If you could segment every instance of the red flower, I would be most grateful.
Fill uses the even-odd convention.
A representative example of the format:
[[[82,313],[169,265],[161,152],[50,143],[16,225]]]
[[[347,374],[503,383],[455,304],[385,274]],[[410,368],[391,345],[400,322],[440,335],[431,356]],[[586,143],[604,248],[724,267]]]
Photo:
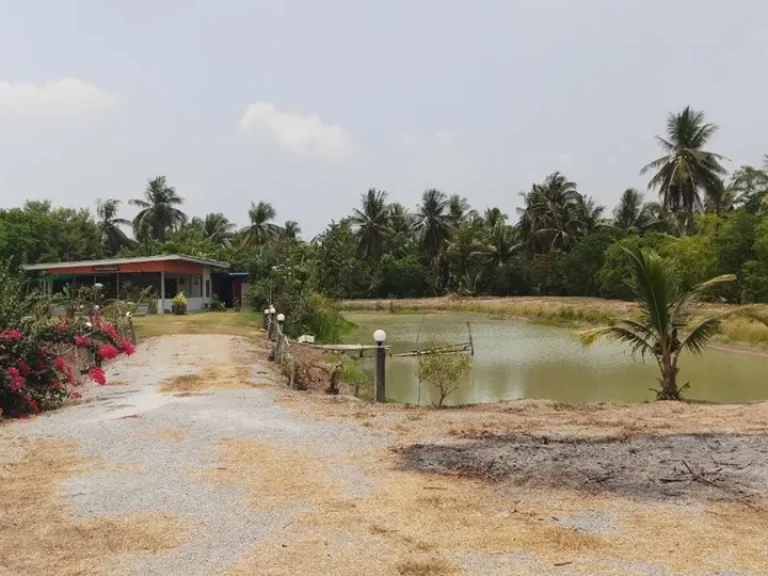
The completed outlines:
[[[15,378],[13,383],[10,388],[11,392],[13,393],[17,392],[24,386],[25,382],[24,378],[18,377],[20,378]]]
[[[94,367],[89,370],[88,374],[91,380],[92,380],[100,385],[106,385],[106,376],[104,372],[100,367]]]
[[[71,384],[75,382],[73,370],[71,366],[67,365],[64,368],[64,372],[66,376],[67,380]]]
[[[22,339],[23,335],[19,330],[13,329],[7,329],[0,333],[0,340],[7,341],[17,341]]]
[[[86,336],[76,336],[75,339],[75,345],[80,348],[89,347],[91,344],[91,339]]]
[[[126,355],[131,355],[135,352],[135,348],[133,344],[129,341],[127,340],[123,340],[120,344],[121,347],[123,351]]]
[[[115,341],[120,341],[121,337],[112,325],[107,323],[104,323],[99,326],[109,338]]]
[[[40,411],[38,404],[35,400],[30,398],[27,402],[28,405],[34,414],[38,414]]]
[[[103,345],[98,351],[99,356],[105,359],[114,359],[119,355],[119,351],[114,346],[110,345]]]
[[[72,391],[71,394],[72,397],[76,399],[78,399],[82,398],[82,394],[80,392],[76,391]]]
[[[29,365],[23,360],[19,360],[17,363],[20,374],[25,377],[29,376],[32,372],[32,371]]]
[[[59,356],[55,358],[54,363],[54,367],[57,371],[62,372],[65,370],[65,366],[63,358]]]

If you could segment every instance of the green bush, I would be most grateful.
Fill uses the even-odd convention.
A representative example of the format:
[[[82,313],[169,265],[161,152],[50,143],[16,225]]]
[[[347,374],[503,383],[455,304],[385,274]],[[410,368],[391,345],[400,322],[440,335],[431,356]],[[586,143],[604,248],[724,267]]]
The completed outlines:
[[[419,356],[418,374],[419,380],[430,384],[436,388],[440,396],[437,406],[442,407],[446,398],[457,389],[460,381],[472,369],[472,360],[466,353],[450,353],[448,354],[431,354]]]

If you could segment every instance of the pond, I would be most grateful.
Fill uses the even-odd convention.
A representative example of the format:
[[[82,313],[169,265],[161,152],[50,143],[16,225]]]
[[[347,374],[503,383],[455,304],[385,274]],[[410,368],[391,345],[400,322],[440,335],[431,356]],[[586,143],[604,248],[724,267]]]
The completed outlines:
[[[446,401],[446,405],[467,404],[526,398],[543,398],[569,403],[592,402],[638,402],[655,399],[655,394],[649,389],[657,387],[658,369],[654,360],[634,358],[625,346],[609,341],[601,341],[586,349],[576,338],[574,330],[478,316],[453,314],[425,315],[419,338],[420,347],[438,344],[466,342],[468,338],[466,320],[471,321],[475,352],[473,370]],[[679,384],[691,383],[685,398],[722,403],[741,403],[768,399],[768,354],[724,351],[710,348],[701,356],[683,355],[680,360]],[[349,343],[371,343],[374,329],[383,328],[394,353],[414,350],[423,315],[375,313],[346,314],[357,327],[354,333],[344,340]],[[411,358],[387,358],[386,392],[389,398],[397,402],[430,404],[440,398],[427,383],[419,387],[417,376],[417,359]],[[373,379],[373,360],[365,360],[365,368]]]

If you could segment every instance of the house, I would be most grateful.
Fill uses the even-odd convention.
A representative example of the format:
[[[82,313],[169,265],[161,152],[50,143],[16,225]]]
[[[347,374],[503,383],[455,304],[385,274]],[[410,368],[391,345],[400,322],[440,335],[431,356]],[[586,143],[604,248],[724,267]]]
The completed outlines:
[[[188,299],[188,311],[208,310],[213,299],[212,274],[230,269],[229,263],[183,255],[163,255],[158,256],[127,258],[116,258],[100,260],[47,263],[25,265],[24,269],[31,272],[39,272],[44,290],[51,295],[60,291],[66,286],[76,287],[93,285],[99,283],[103,285],[106,298],[118,299],[139,290],[152,287],[157,296],[157,307],[159,314],[170,309],[172,298],[182,291]]]

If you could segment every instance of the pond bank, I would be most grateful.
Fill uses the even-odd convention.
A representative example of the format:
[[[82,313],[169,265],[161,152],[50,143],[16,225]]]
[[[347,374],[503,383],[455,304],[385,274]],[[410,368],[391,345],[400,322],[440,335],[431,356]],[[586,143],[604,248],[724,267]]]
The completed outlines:
[[[441,313],[439,312],[457,312],[479,314],[497,318],[522,320],[562,327],[588,327],[610,324],[623,317],[634,317],[637,313],[637,305],[632,302],[583,297],[494,297],[466,298],[447,296],[446,297],[411,299],[347,300],[339,302],[341,312]],[[720,335],[715,340],[719,346],[762,351],[768,351],[768,327],[746,318],[730,318],[723,322]],[[733,309],[735,305],[701,303],[694,306],[697,316],[722,314]]]

